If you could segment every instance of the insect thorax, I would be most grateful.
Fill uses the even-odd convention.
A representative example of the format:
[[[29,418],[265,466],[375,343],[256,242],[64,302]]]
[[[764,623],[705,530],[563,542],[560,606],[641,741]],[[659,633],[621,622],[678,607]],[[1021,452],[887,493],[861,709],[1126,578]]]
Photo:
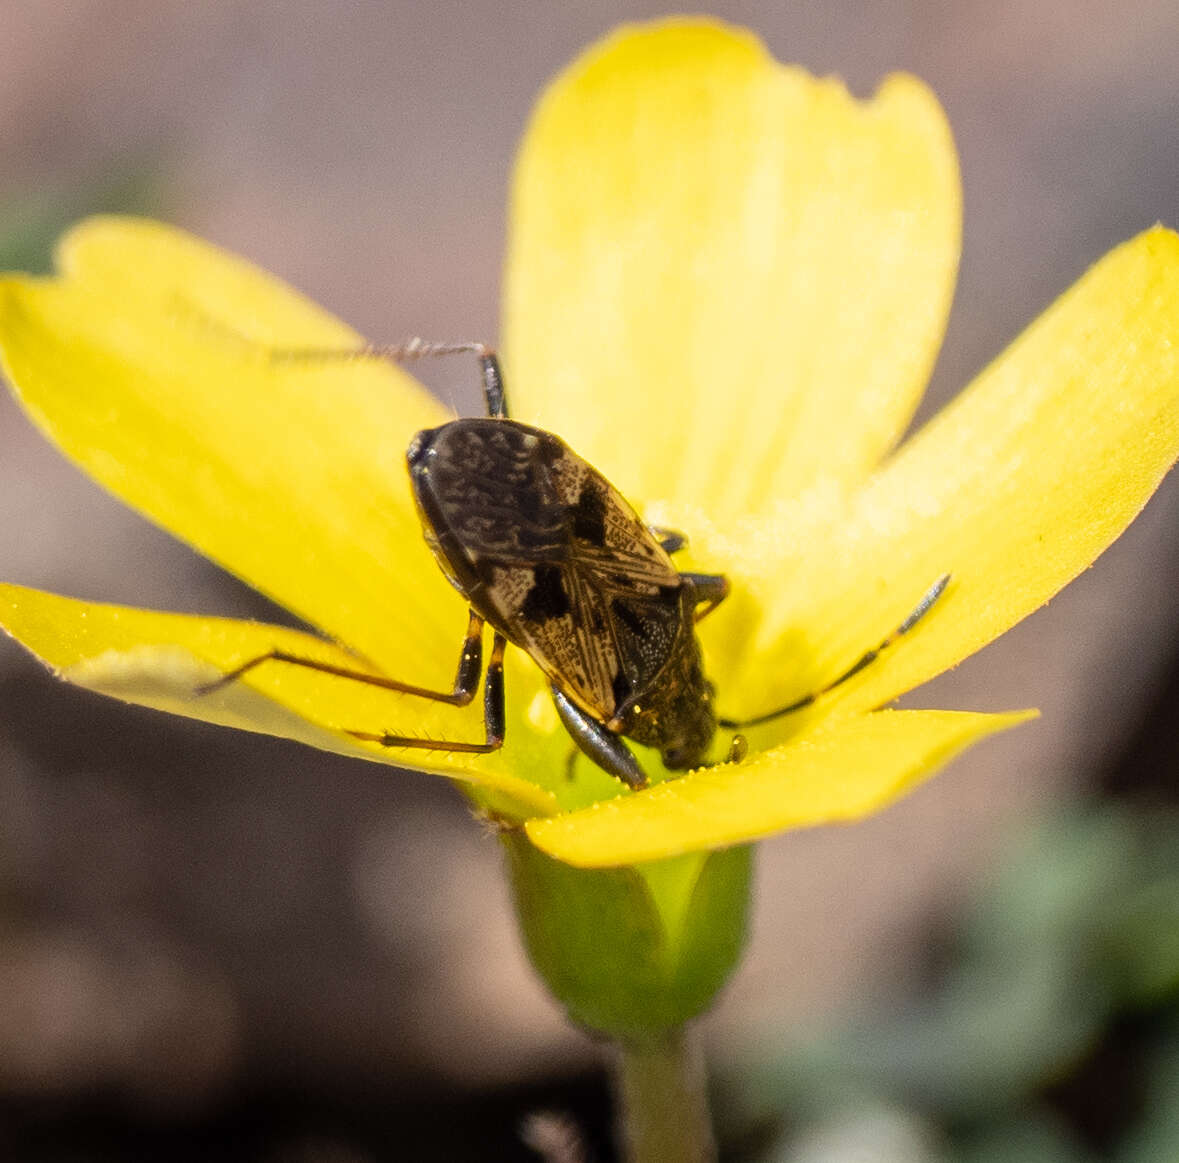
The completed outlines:
[[[717,718],[713,700],[713,687],[704,675],[699,642],[695,634],[691,616],[689,611],[668,662],[645,691],[637,694],[619,716],[623,734],[641,744],[661,749],[665,765],[671,770],[686,770],[702,765],[717,729]]]

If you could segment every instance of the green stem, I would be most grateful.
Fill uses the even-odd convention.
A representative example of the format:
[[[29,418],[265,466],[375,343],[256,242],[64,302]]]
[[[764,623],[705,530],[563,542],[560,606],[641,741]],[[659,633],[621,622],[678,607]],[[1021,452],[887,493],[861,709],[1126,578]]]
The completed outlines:
[[[697,1038],[683,1026],[645,1041],[620,1043],[614,1073],[622,1111],[622,1132],[627,1163],[715,1163],[716,1153],[709,1116],[703,1055]]]

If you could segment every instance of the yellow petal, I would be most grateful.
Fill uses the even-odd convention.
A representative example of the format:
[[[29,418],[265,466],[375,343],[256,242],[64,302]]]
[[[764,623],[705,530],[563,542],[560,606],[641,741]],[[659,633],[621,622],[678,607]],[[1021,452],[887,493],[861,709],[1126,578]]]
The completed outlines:
[[[196,239],[164,225],[134,219],[98,218],[76,227],[60,246],[61,277],[47,280],[11,277],[0,282],[0,340],[6,372],[34,420],[61,449],[116,495],[309,622],[393,672],[419,674],[423,685],[443,679],[466,622],[463,605],[444,582],[423,543],[407,484],[403,453],[414,431],[443,417],[440,407],[401,370],[376,363],[274,363],[266,346],[354,346],[356,334],[274,278]]]
[[[696,19],[624,28],[593,48],[557,78],[540,102],[522,146],[514,181],[506,283],[505,345],[514,413],[561,433],[640,505],[670,498],[672,517],[694,501],[724,521],[757,511],[823,477],[854,482],[898,439],[923,388],[948,315],[959,245],[960,198],[953,142],[937,100],[917,79],[891,76],[869,102],[856,101],[839,82],[778,65],[751,34]]]
[[[283,663],[265,663],[228,686],[202,697],[197,690],[236,666],[273,649],[347,668],[364,669],[355,657],[322,640],[294,630],[231,619],[178,615],[79,601],[13,585],[0,585],[0,625],[69,682],[127,701],[197,719],[296,740],[329,751],[394,764],[410,763],[470,783],[484,806],[513,820],[557,810],[553,795],[514,775],[499,755],[480,760],[444,753],[391,750],[353,740],[347,730],[394,731],[437,738],[480,738],[482,726],[478,710],[445,708],[421,699],[390,692]]]
[[[961,750],[989,735],[1026,721],[1034,712],[993,715],[958,712],[884,711],[847,720],[832,729],[820,730],[740,764],[701,770],[624,798],[603,802],[576,813],[529,821],[525,828],[534,844],[557,859],[582,867],[606,867],[655,860],[693,850],[722,847],[766,836],[778,831],[859,819],[884,807],[933,773]]]
[[[760,675],[759,687],[737,677],[721,695],[726,714],[761,712],[837,675],[893,627],[940,574],[954,575],[945,596],[914,632],[815,711],[851,711],[882,704],[962,660],[1036,609],[1093,561],[1135,517],[1179,455],[1179,235],[1157,227],[1120,246],[1098,264],[1038,320],[958,399],[899,452],[825,534],[808,543],[782,538],[778,560],[765,539],[757,580],[767,620],[759,646],[746,658],[746,675]]]

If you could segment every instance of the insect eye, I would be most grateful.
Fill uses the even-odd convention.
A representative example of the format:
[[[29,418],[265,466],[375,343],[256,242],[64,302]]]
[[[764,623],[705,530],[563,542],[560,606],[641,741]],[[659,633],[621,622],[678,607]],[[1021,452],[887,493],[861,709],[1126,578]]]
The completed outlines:
[[[677,770],[681,769],[687,765],[688,753],[687,749],[682,747],[671,747],[666,749],[662,753],[662,759],[665,767],[671,770]]]

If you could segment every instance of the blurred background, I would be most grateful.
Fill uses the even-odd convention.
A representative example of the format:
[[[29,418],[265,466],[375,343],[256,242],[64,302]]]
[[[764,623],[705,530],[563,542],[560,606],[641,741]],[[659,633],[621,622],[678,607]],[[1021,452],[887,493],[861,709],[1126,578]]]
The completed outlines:
[[[595,1047],[565,1024],[522,959],[492,843],[444,782],[124,707],[57,684],[11,642],[0,653],[0,1158],[18,1160],[208,1159],[356,1163],[392,1159],[535,1159],[519,1128],[538,1109],[571,1116],[598,1160],[610,1159],[609,1095]],[[762,845],[751,953],[706,1024],[725,1159],[821,1162],[1179,1160],[1179,601],[1179,478],[1172,476],[1123,539],[1050,606],[908,704],[983,709],[1040,706],[1042,720],[976,750],[914,796],[861,826],[784,835]],[[650,4],[268,2],[6,0],[0,6],[0,266],[46,270],[51,239],[76,217],[105,208],[154,214],[202,234],[281,274],[372,337],[495,337],[506,185],[515,142],[534,96],[552,73],[613,24],[664,12]],[[947,107],[960,150],[965,192],[965,250],[954,314],[922,418],[947,399],[1107,249],[1157,220],[1179,226],[1179,13],[1173,0],[959,3],[829,0],[824,4],[716,3],[714,12],[758,29],[777,57],[841,76],[862,96],[898,67],[925,77]],[[0,577],[77,596],[188,611],[275,618],[263,601],[99,492],[48,448],[7,398],[0,399]],[[465,409],[477,398],[469,367],[422,369],[442,397]]]

